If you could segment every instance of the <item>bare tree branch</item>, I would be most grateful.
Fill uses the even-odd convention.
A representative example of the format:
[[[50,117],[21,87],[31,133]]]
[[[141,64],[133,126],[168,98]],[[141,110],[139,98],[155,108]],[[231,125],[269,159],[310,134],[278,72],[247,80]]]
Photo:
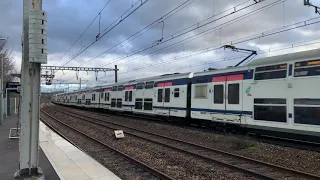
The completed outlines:
[[[5,86],[6,82],[9,82],[13,80],[13,78],[10,74],[16,71],[14,61],[13,63],[12,51],[10,47],[8,45],[8,38],[7,36],[5,41],[0,41],[0,64],[3,60],[3,75],[4,75],[3,79],[4,81],[3,83]],[[0,37],[6,37],[2,34],[0,34]],[[2,70],[0,65],[0,72],[2,75]]]

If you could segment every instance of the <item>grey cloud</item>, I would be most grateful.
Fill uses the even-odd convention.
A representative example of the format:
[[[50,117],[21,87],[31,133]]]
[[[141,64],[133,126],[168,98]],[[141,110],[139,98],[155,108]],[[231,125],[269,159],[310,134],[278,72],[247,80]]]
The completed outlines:
[[[221,38],[218,30],[207,35],[171,49],[158,53],[145,56],[148,58],[153,59],[170,54],[194,51],[217,45],[221,42],[232,40],[292,23],[316,16],[312,8],[303,6],[302,0],[287,0],[284,7],[286,13],[283,13],[283,6],[279,5],[222,29],[221,34]],[[107,0],[79,0],[75,1],[57,0],[44,0],[44,5],[43,9],[48,12],[48,48],[50,54],[55,54],[54,58],[59,59],[69,48],[100,10]],[[182,3],[185,0],[149,0],[144,6],[139,9],[126,20],[74,60],[71,64],[76,66],[87,61],[84,59],[90,59],[120,42],[160,17],[170,10]],[[196,23],[210,16],[244,1],[234,0],[227,1],[223,0],[196,0],[184,9],[165,21],[164,36],[167,36],[173,33]],[[22,20],[22,1],[4,0],[0,0],[0,12],[5,15],[0,17],[1,30],[9,37],[11,45],[15,51],[21,51],[20,40]],[[157,26],[122,48],[116,51],[108,53],[101,57],[107,57],[111,59],[119,57],[123,57],[129,53],[153,42],[161,37],[162,24],[158,24]],[[101,29],[105,28],[122,14],[131,4],[132,0],[112,0],[101,15]],[[163,44],[144,52],[138,55],[146,55],[151,52],[198,33],[218,25],[251,10],[253,10],[275,0],[267,0],[260,4],[252,7],[241,13],[236,13],[232,16],[216,22],[171,41]],[[269,44],[277,42],[281,44],[294,42],[302,39],[315,38],[313,37],[304,37],[297,30],[264,38],[253,41],[259,44]],[[96,20],[70,52],[71,56],[78,51],[98,34],[98,21]],[[319,25],[314,25],[303,29],[313,31],[319,30]],[[91,64],[100,66],[106,63],[97,59]],[[62,59],[61,64],[70,58],[69,53]],[[247,47],[246,43],[238,46]],[[132,60],[137,56],[125,60]]]

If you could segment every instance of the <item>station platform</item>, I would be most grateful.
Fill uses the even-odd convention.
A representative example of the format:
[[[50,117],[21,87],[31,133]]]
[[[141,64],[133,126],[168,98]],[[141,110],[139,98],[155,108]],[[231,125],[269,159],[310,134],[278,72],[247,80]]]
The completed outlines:
[[[39,165],[43,170],[46,180],[120,180],[120,178],[100,164],[92,158],[52,131],[44,124],[40,121],[39,140]],[[13,179],[14,174],[18,168],[19,162],[19,147],[18,149],[19,139],[9,139],[9,134],[10,128],[15,128],[17,117],[15,116],[7,116],[0,127],[0,180],[8,180]]]
[[[4,120],[0,126],[0,180],[9,180],[13,179],[14,175],[14,174],[19,168],[19,139],[9,139],[9,134],[10,128],[14,128],[16,127],[17,117],[14,115],[10,116],[6,117],[8,118],[4,118]],[[42,169],[44,173],[46,180],[58,180],[60,179],[46,156],[42,150],[40,148],[39,153],[39,165]]]
[[[40,129],[39,134],[40,146],[43,151],[51,163],[53,167],[56,171],[61,180],[120,180],[120,178],[89,156],[80,150],[57,134],[51,130],[44,124],[40,121]]]

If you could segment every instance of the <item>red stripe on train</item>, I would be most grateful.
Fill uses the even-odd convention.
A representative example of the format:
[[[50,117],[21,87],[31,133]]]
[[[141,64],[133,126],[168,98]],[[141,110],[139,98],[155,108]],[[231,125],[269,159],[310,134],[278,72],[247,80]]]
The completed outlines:
[[[157,83],[157,87],[164,87],[165,85],[165,83]]]
[[[243,80],[244,76],[243,74],[239,74],[237,75],[230,75],[227,77],[227,81],[234,81],[239,80]]]
[[[243,80],[244,76],[243,74],[239,74],[235,75],[223,76],[216,77],[212,77],[212,82],[221,82],[230,81]]]
[[[158,82],[157,87],[163,87],[172,86],[172,82],[165,82],[163,83],[159,83]]]
[[[212,77],[212,82],[225,82],[227,78],[227,76],[221,76],[217,77]]]
[[[125,87],[125,90],[130,90],[134,89],[134,86],[129,86]]]

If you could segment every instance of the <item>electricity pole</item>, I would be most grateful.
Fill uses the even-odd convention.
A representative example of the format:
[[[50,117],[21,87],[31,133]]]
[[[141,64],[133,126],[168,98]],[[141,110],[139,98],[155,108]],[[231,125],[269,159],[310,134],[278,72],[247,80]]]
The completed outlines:
[[[4,54],[1,54],[1,85],[0,89],[1,87],[1,92],[0,99],[1,97],[0,106],[0,126],[2,123],[3,119],[3,115],[4,113],[3,114],[4,105],[3,100],[4,102],[3,97],[3,81],[4,83],[3,78],[4,74],[3,67],[3,62],[5,59]],[[0,44],[1,45],[5,43],[6,39],[4,38],[0,38],[0,39],[2,42]]]
[[[47,63],[47,49],[46,42],[47,38],[46,23],[46,13],[42,9],[42,0],[23,0],[23,21],[22,52],[21,75],[21,90],[20,94],[22,102],[21,103],[21,113],[20,115],[21,129],[19,141],[19,150],[20,154],[19,161],[19,170],[15,173],[14,177],[18,179],[23,179],[27,178],[34,179],[45,179],[42,172],[38,165],[39,135],[40,97],[40,83],[41,63]]]

